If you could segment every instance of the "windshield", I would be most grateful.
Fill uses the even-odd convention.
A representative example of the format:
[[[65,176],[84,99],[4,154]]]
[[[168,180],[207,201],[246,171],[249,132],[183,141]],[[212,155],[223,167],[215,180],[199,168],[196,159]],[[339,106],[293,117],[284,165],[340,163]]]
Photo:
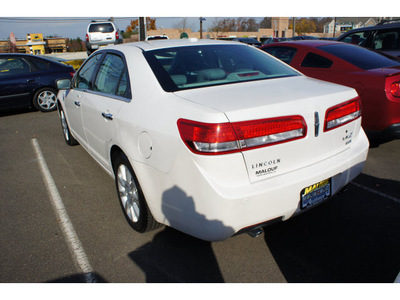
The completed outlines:
[[[197,88],[214,85],[219,85],[257,80],[263,80],[280,77],[295,76],[300,75],[285,64],[271,57],[267,54],[250,46],[228,44],[230,45],[217,45],[189,46],[170,48],[148,51],[144,53],[147,60],[158,80],[165,91],[170,92],[187,89]]]
[[[357,46],[350,44],[334,44],[330,45],[326,45],[317,47],[322,50],[338,57],[364,70],[389,67],[400,66],[399,61],[395,58],[391,59],[383,55],[373,51]]]

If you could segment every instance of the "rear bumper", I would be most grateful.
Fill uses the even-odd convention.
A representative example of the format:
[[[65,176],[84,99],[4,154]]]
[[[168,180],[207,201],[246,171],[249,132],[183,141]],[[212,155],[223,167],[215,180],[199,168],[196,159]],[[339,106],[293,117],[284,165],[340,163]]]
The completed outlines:
[[[180,156],[179,160],[168,174],[158,172],[145,165],[139,165],[137,174],[146,174],[147,180],[139,178],[148,203],[154,217],[159,222],[201,239],[211,241],[224,240],[249,227],[277,219],[286,220],[293,216],[310,209],[300,209],[300,194],[303,189],[331,177],[331,195],[336,194],[353,179],[360,174],[367,157],[369,144],[364,132],[361,130],[356,140],[354,140],[350,148],[327,159],[300,169],[264,180],[253,183],[248,182],[235,186],[217,183],[207,176],[207,172],[187,157]]]

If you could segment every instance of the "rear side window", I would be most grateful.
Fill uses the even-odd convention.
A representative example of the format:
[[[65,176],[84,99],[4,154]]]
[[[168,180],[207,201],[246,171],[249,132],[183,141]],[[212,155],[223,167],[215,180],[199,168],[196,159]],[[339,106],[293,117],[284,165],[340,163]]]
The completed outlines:
[[[88,59],[88,60],[80,70],[78,74],[76,76],[73,84],[74,88],[83,89],[89,89],[91,85],[91,81],[93,77],[94,72],[98,62],[99,62],[101,55],[102,54],[98,54]]]
[[[330,68],[333,63],[332,61],[324,57],[311,52],[309,52],[303,60],[301,64],[302,67],[319,68]]]
[[[114,28],[112,24],[110,23],[95,23],[90,25],[89,30],[90,33],[98,32],[105,33],[110,33],[114,31]]]
[[[294,56],[298,49],[286,47],[270,47],[262,50],[274,56],[279,59],[288,64],[290,64]]]
[[[49,65],[51,65],[47,62],[36,58],[31,57],[33,58],[29,58],[30,62],[39,70],[45,70],[49,69]]]
[[[372,48],[376,50],[381,50],[385,51],[390,50],[399,50],[400,48],[400,28],[395,28],[397,29],[383,30],[379,30],[373,42]]]

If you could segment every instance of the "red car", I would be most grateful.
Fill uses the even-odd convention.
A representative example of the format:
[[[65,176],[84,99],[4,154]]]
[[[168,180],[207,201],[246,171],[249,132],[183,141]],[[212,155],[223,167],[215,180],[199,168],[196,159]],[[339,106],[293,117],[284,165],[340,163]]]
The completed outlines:
[[[340,42],[319,40],[303,40],[305,41],[283,42],[266,45],[260,48],[264,51],[282,60],[307,76],[355,88],[362,100],[363,127],[371,139],[388,140],[400,138],[400,60],[354,45]]]

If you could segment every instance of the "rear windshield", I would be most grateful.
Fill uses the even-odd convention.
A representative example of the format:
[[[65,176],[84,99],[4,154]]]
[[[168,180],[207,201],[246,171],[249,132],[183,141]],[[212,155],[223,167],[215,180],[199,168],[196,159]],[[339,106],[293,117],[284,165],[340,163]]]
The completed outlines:
[[[378,53],[361,47],[350,44],[335,44],[331,45],[326,45],[317,47],[322,50],[338,57],[362,69],[366,70],[378,68],[391,67],[396,66],[400,66],[399,61],[394,58],[393,60],[384,55]]]
[[[110,33],[114,31],[114,28],[112,24],[110,23],[95,23],[90,25],[89,30],[90,33],[95,32]]]
[[[271,57],[267,54],[250,46],[244,45],[231,45],[215,45],[191,46],[161,49],[144,52],[146,58],[154,73],[165,91],[170,92],[187,89],[198,88],[208,86],[235,83],[258,80],[263,80],[281,77],[296,76],[300,75],[285,64]]]

